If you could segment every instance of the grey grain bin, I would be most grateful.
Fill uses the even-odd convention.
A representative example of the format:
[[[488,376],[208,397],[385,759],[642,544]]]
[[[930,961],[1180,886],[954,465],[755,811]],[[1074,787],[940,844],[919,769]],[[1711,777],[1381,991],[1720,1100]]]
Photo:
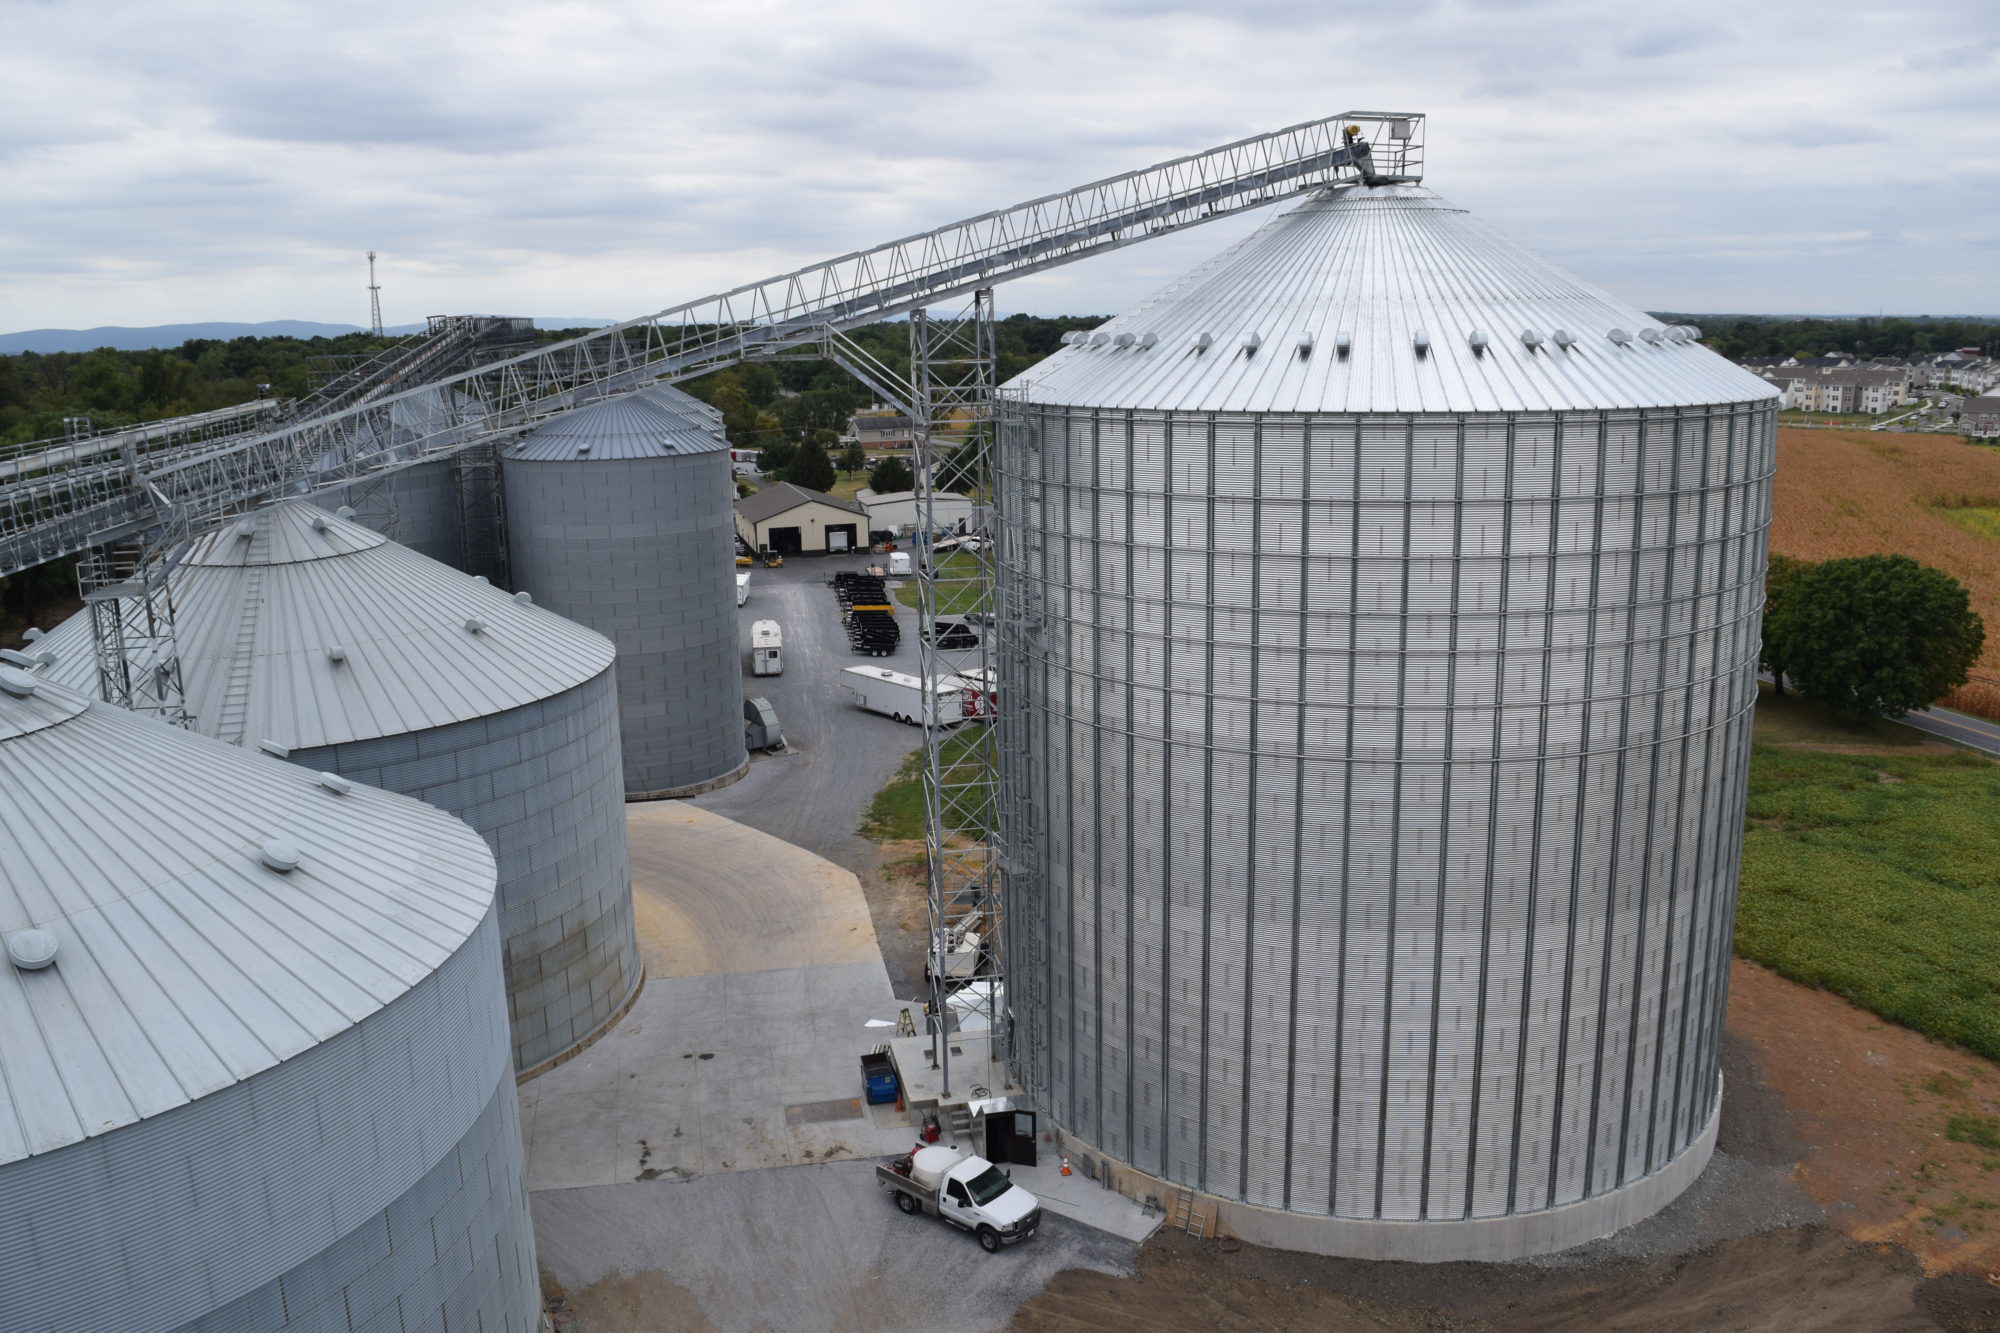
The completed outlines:
[[[608,636],[616,644],[627,796],[633,799],[687,795],[729,783],[746,771],[733,573],[732,472],[718,413],[678,390],[659,388],[610,399],[569,413],[538,428],[502,454],[512,583],[556,611]]]
[[[517,1067],[529,1071],[576,1048],[621,1013],[642,979],[630,893],[612,647],[603,637],[307,504],[289,501],[231,522],[196,544],[174,575],[178,643],[187,698],[198,731],[234,744],[289,749],[291,760],[428,801],[463,818],[487,839],[499,862],[500,921]],[[96,692],[86,612],[64,623],[38,646],[58,655],[48,674],[73,688]]]
[[[1000,464],[1003,731],[1015,796],[1004,838],[1013,864],[1007,957],[1017,1064],[1029,1089],[1080,1147],[1223,1203],[1228,1225],[1245,1238],[1326,1252],[1409,1259],[1498,1258],[1553,1250],[1605,1234],[1663,1207],[1698,1174],[1714,1146],[1721,1089],[1719,1058],[1755,676],[1776,407],[1770,387],[1648,316],[1524,251],[1421,186],[1351,186],[1320,192],[1131,312],[1078,339],[1006,388]]]
[[[349,506],[354,520],[408,548],[454,567],[492,576],[491,559],[481,550],[478,569],[469,563],[468,545],[484,547],[496,502],[478,449],[403,467],[312,494],[311,503],[330,512]],[[397,399],[386,408],[386,418],[373,431],[364,431],[341,453],[320,458],[316,466],[322,469],[358,452],[374,457],[378,463],[402,462],[427,450],[445,448],[463,436],[465,415],[478,419],[479,404],[463,395],[441,388],[429,388]]]
[[[127,713],[11,668],[0,668],[0,821],[9,848],[0,861],[0,1040],[7,1093],[0,1097],[0,1310],[17,1333],[460,1328],[532,1333],[541,1311],[503,998],[493,856],[461,821],[414,800],[331,779]]]

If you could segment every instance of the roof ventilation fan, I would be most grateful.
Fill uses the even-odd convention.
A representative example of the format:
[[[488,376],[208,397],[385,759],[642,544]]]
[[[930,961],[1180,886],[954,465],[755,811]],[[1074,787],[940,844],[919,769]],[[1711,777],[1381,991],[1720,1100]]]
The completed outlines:
[[[1488,340],[1483,331],[1473,330],[1468,335],[1467,339],[1468,345],[1475,355],[1483,355],[1488,346]]]
[[[1335,344],[1337,355],[1344,360],[1351,354],[1353,342],[1353,335],[1351,331],[1341,330],[1335,334]]]
[[[280,873],[290,873],[298,868],[302,860],[302,853],[296,845],[284,839],[275,837],[264,842],[259,851],[259,858],[266,867]]]
[[[1427,332],[1418,329],[1412,335],[1412,345],[1417,356],[1421,358],[1427,355],[1430,348],[1430,340]]]
[[[59,949],[59,939],[50,932],[36,928],[29,928],[17,932],[7,938],[6,949],[10,961],[21,971],[34,971],[47,967],[54,961]]]
[[[1551,334],[1552,341],[1560,348],[1567,349],[1575,345],[1577,340],[1567,329],[1557,328]]]
[[[1523,345],[1532,350],[1540,346],[1543,341],[1542,335],[1538,331],[1531,329],[1522,330],[1520,337]]]
[[[1622,328],[1613,328],[1607,331],[1607,338],[1615,344],[1622,346],[1629,345],[1633,340],[1630,332]]]

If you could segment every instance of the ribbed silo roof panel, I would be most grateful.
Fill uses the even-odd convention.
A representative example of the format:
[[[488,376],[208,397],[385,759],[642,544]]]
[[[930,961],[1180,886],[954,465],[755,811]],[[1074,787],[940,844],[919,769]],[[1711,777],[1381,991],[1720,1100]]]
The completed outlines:
[[[728,448],[718,410],[672,387],[660,387],[619,396],[581,407],[539,426],[505,451],[505,458],[524,461],[581,461],[672,457],[716,452]]]
[[[1009,391],[1029,402],[1190,412],[1294,413],[1497,413],[1656,407],[1762,400],[1774,395],[1771,386],[1645,314],[1532,253],[1420,186],[1352,186],[1324,191],[1277,217],[1244,241],[1015,379]]]
[[[486,844],[459,820],[419,802],[360,786],[336,793],[310,772],[142,718],[41,681],[30,698],[0,692],[0,826],[8,831],[9,855],[0,858],[0,937],[38,928],[57,938],[55,962],[32,972],[0,959],[0,1164],[49,1151],[175,1107],[260,1072],[367,1019],[431,973],[470,937],[493,904],[496,869]],[[297,868],[283,874],[265,865],[259,851],[272,838],[291,843],[301,855]]]
[[[238,744],[272,740],[296,750],[419,731],[504,711],[552,696],[598,675],[611,666],[616,650],[604,636],[309,505],[290,501],[261,510],[198,541],[174,576],[176,635],[189,709],[202,733]],[[35,645],[58,659],[38,674],[68,687],[96,692],[89,614],[80,612]]]

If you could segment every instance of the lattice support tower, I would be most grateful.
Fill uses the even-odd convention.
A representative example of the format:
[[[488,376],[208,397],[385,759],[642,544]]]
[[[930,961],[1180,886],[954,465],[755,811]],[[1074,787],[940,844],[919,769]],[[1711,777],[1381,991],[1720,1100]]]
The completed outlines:
[[[919,677],[928,682],[957,677],[965,684],[968,719],[941,718],[926,730],[923,751],[927,885],[928,968],[932,987],[932,1035],[947,1097],[952,1093],[951,1032],[986,1030],[991,1067],[959,1071],[972,1087],[1004,1085],[1008,1052],[1002,960],[1006,938],[999,844],[1003,765],[994,721],[998,647],[989,476],[996,366],[991,289],[978,289],[964,308],[941,319],[920,308],[910,314],[910,403],[915,445],[918,530],[914,544],[919,602]],[[964,492],[976,502],[971,522],[941,520],[939,495]]]
[[[158,534],[90,548],[78,564],[79,585],[90,616],[100,695],[107,702],[184,728],[193,724],[187,709],[174,628],[174,609],[170,576],[185,546],[187,533],[183,512],[162,504],[159,512],[168,520]]]

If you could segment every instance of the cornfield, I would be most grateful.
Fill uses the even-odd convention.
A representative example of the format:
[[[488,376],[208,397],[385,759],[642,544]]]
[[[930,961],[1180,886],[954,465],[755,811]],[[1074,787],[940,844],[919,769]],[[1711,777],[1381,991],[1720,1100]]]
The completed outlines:
[[[1974,678],[1939,702],[1983,716],[2000,719],[2000,540],[1987,533],[2000,509],[2000,450],[1969,446],[1955,436],[1779,429],[1770,548],[1773,553],[1811,560],[1877,554],[1903,554],[1943,570],[1964,583],[1988,630],[1984,655]]]

